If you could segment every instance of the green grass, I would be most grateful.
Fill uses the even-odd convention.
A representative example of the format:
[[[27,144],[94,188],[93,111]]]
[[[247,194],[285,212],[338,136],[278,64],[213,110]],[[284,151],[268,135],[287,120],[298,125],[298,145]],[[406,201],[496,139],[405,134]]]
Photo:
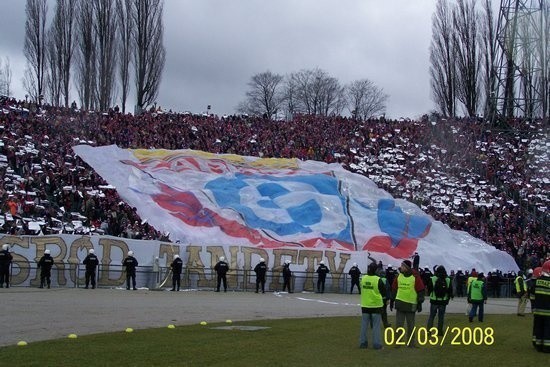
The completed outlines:
[[[540,366],[548,364],[548,354],[537,353],[531,345],[532,318],[507,315],[487,315],[484,323],[469,323],[464,315],[446,315],[446,325],[463,329],[467,327],[494,328],[494,343],[490,345],[450,345],[453,334],[449,333],[443,346],[421,346],[414,348],[386,346],[380,351],[358,349],[360,317],[352,317],[273,320],[266,320],[234,323],[233,326],[242,325],[266,326],[270,329],[254,331],[230,330],[215,330],[211,328],[227,324],[218,324],[178,326],[174,329],[162,328],[158,329],[136,330],[132,333],[121,332],[83,336],[73,339],[64,339],[30,343],[24,347],[11,346],[0,348],[0,366],[7,366],[257,366],[262,365],[277,366],[385,366],[405,364],[411,366]],[[415,322],[418,327],[425,326],[426,318],[420,315]],[[395,323],[394,317],[390,317],[390,322]]]

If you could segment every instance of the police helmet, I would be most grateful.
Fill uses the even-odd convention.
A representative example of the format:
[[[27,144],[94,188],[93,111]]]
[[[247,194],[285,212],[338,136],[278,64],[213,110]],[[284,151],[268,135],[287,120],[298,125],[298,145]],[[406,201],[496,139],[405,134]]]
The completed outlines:
[[[48,249],[47,248],[44,252],[44,254],[50,254],[50,250]]]

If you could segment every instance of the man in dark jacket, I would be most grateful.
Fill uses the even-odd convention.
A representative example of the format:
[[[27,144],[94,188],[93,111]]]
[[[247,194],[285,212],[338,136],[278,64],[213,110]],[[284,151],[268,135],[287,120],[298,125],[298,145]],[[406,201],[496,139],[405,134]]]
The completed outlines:
[[[11,263],[13,258],[9,251],[9,245],[5,243],[2,247],[2,251],[0,251],[0,288],[3,288],[4,283],[6,283],[6,288],[9,288],[10,274],[10,269]]]
[[[89,289],[90,280],[91,282],[92,289],[95,289],[96,285],[96,270],[99,263],[98,259],[95,253],[94,249],[90,249],[86,258],[82,261],[86,268],[85,275],[85,289]]]
[[[348,273],[350,275],[351,279],[351,284],[350,295],[351,293],[352,295],[354,286],[357,286],[357,289],[359,294],[361,293],[361,289],[359,283],[361,272],[357,265],[357,263],[353,263],[353,265],[350,269]]]
[[[259,293],[259,288],[261,284],[261,287],[262,293],[265,293],[265,285],[266,281],[267,265],[265,264],[265,260],[264,258],[260,258],[260,262],[255,266],[254,271],[256,274],[256,289],[255,293]]]
[[[328,267],[324,264],[324,261],[320,261],[320,263],[316,271],[318,275],[317,286],[317,292],[320,293],[324,293],[325,287],[326,275],[331,272],[330,271]]]
[[[228,291],[227,290],[227,280],[226,275],[229,270],[229,267],[227,263],[224,256],[221,256],[218,261],[214,267],[215,272],[216,270],[217,276],[217,283],[216,292],[220,292],[220,287],[222,282],[223,282],[224,292]]]
[[[283,278],[283,293],[288,287],[288,293],[293,293],[290,285],[291,281],[292,273],[290,269],[290,260],[286,260],[283,266],[283,272],[282,270]]]
[[[172,272],[172,282],[173,286],[171,290],[169,291],[180,291],[181,279],[181,275],[183,266],[183,262],[178,254],[173,255],[173,260],[170,265]]]
[[[46,249],[43,256],[40,259],[37,266],[41,270],[40,279],[40,284],[39,288],[43,288],[47,283],[47,288],[49,289],[51,285],[51,269],[54,263],[54,261],[50,254],[50,250]]]
[[[446,308],[450,299],[454,297],[452,289],[453,289],[451,279],[447,275],[445,267],[441,265],[436,268],[435,273],[427,283],[427,292],[430,297],[430,313],[427,324],[428,331],[432,328],[435,316],[438,315],[438,324],[437,329],[440,336],[444,335],[443,330],[444,319]]]
[[[137,260],[133,256],[133,251],[128,251],[127,257],[124,259],[122,263],[125,268],[126,272],[126,289],[130,291],[130,281],[132,281],[132,288],[133,290],[137,290],[136,285],[136,269],[139,265]]]

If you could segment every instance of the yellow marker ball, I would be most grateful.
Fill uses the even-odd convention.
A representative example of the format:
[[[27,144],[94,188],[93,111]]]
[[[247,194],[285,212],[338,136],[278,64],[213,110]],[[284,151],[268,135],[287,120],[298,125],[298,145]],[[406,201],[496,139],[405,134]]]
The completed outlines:
[[[126,327],[125,332],[129,333],[132,333],[134,330],[131,328],[127,328]]]
[[[202,321],[201,320],[200,325],[204,325],[202,326],[207,325],[207,322],[206,321]]]
[[[69,334],[68,337],[70,339],[76,339],[77,337],[77,335],[73,333],[74,334]]]
[[[173,324],[169,324],[167,327],[167,328],[172,329],[176,328],[175,327]]]
[[[231,324],[232,322],[232,320],[229,320],[229,319],[225,321],[227,324]]]
[[[19,341],[17,344],[17,346],[27,346],[27,342],[25,341]]]

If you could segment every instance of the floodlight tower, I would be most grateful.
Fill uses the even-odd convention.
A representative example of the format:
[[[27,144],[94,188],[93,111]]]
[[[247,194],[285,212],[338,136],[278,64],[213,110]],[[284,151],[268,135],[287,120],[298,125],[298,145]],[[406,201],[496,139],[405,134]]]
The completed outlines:
[[[549,71],[550,45],[550,0],[501,0],[496,36],[497,48],[497,60],[493,70],[497,81],[497,86],[489,98],[492,106],[491,117],[492,122],[496,123],[500,117],[507,119],[513,117],[517,117],[527,120],[535,118],[541,118],[548,124],[550,89]]]

